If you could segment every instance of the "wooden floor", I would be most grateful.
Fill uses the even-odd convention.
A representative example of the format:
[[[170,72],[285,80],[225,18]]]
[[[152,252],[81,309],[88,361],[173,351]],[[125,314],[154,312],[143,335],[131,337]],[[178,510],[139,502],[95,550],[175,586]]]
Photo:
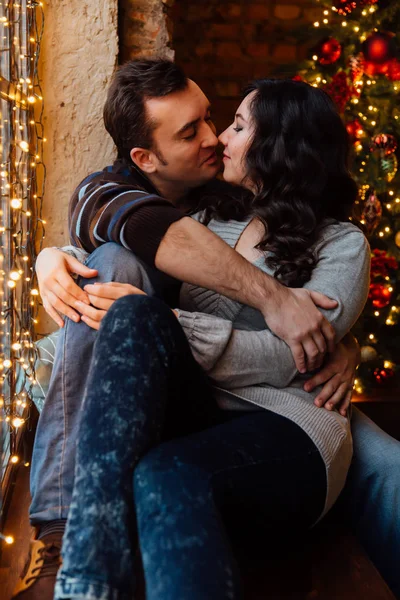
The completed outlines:
[[[298,550],[294,550],[291,556],[278,556],[273,559],[244,557],[240,562],[245,582],[246,600],[396,600],[354,537],[335,523],[326,520],[311,532],[305,546]],[[16,581],[26,559],[31,531],[28,520],[29,494],[29,469],[21,465],[18,470],[11,504],[4,530],[14,536],[16,542],[10,546],[4,546],[0,564],[0,600],[9,600]],[[136,600],[143,600],[144,596],[142,591]]]
[[[29,524],[28,513],[30,501],[29,486],[29,473],[30,469],[21,464],[18,469],[12,492],[11,503],[3,529],[4,533],[14,537],[14,544],[11,545],[1,544],[2,549],[0,557],[0,600],[9,600],[19,575],[25,563],[29,548],[29,542],[31,535],[31,528]]]

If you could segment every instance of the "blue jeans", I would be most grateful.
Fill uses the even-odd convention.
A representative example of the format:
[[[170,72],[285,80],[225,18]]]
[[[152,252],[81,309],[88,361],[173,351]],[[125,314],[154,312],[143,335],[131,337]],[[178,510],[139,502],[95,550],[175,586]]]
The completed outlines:
[[[31,524],[37,526],[50,520],[67,518],[71,499],[73,486],[78,425],[83,397],[87,382],[88,373],[97,332],[82,322],[77,323],[65,318],[65,323],[58,338],[53,369],[48,392],[38,423],[33,452],[30,483],[32,500],[30,511]],[[130,252],[116,244],[110,243],[100,247],[89,256],[85,264],[89,267],[99,271],[98,277],[90,280],[79,278],[78,283],[82,287],[88,283],[114,281],[133,284],[151,295],[172,297],[177,290],[177,283],[158,272],[147,267]]]
[[[318,519],[324,507],[326,492],[326,469],[316,446],[303,430],[288,419],[266,410],[226,414],[218,409],[207,381],[194,359],[183,331],[169,307],[158,299],[141,296],[128,296],[117,301],[104,319],[95,344],[78,436],[74,490],[63,545],[63,563],[57,579],[55,598],[75,598],[116,600],[132,598],[134,587],[135,509],[146,583],[146,597],[150,600],[218,600],[243,598],[242,589],[225,524],[225,519],[243,529],[264,530],[264,543],[273,546],[278,539],[294,532],[300,535]]]
[[[81,406],[96,333],[81,322],[76,324],[66,319],[65,327],[61,331],[50,388],[39,422],[35,443],[31,472],[32,503],[30,512],[31,524],[36,525],[58,518],[67,518],[74,481],[75,451]],[[342,497],[343,515],[349,519],[360,541],[383,576],[400,599],[400,576],[398,566],[400,562],[400,443],[385,433],[353,406],[352,428],[354,444],[354,454],[353,461]],[[144,266],[129,252],[114,244],[106,244],[94,252],[87,261],[88,266],[99,269],[99,281],[120,281],[135,284],[151,294],[162,296],[169,285],[155,272]],[[81,287],[85,284],[86,280],[80,280]]]
[[[343,515],[349,522],[359,540],[395,595],[400,599],[400,443],[384,432],[364,414],[353,405],[352,428],[354,452],[351,466],[345,487],[340,500]]]

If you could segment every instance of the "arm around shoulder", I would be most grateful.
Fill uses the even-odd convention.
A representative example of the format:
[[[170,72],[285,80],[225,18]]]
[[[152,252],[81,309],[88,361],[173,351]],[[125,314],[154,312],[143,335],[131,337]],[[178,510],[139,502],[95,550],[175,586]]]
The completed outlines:
[[[363,233],[351,223],[339,223],[327,227],[317,247],[318,261],[311,278],[304,287],[308,289],[323,293],[338,302],[337,308],[327,311],[321,309],[321,311],[334,327],[336,334],[336,341],[340,341],[351,329],[359,317],[364,308],[368,297],[370,278],[370,247]]]

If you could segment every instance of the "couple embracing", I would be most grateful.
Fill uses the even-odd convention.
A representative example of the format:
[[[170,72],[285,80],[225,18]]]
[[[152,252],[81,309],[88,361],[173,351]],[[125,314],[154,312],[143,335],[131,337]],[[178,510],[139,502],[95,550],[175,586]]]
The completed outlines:
[[[61,599],[130,599],[135,597],[135,556],[140,548],[148,598],[167,600],[243,598],[233,542],[239,531],[242,545],[251,547],[261,535],[267,548],[283,536],[302,535],[331,508],[343,490],[347,509],[362,537],[364,515],[373,515],[381,540],[388,542],[395,514],[382,514],[390,491],[376,498],[374,488],[381,473],[375,457],[384,445],[398,459],[397,443],[356,412],[350,424],[348,409],[358,356],[357,344],[349,332],[365,305],[369,284],[369,247],[362,233],[348,219],[358,191],[347,169],[347,133],[329,97],[322,90],[291,80],[259,80],[250,84],[229,128],[218,138],[224,148],[224,182],[214,180],[220,167],[208,100],[198,86],[170,61],[144,60],[124,64],[112,81],[104,111],[105,125],[118,150],[116,164],[86,178],[75,191],[70,207],[71,248],[43,250],[36,267],[45,308],[62,326],[48,394],[39,422],[33,455],[31,521],[38,533],[16,597],[27,600],[52,598]],[[395,558],[399,541],[391,537],[392,567],[387,563],[387,577],[395,588]],[[378,539],[366,549],[379,560]],[[355,435],[355,455],[352,462],[352,427]],[[77,284],[70,277],[72,271],[80,275]],[[35,571],[32,556],[41,557]],[[380,458],[391,466],[389,454]],[[58,552],[62,540],[62,567]]]

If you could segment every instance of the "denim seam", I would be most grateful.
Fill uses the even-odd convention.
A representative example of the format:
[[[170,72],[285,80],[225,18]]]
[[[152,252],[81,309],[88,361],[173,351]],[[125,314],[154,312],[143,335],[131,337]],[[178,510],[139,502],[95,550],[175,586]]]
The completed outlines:
[[[65,384],[66,348],[66,344],[68,324],[68,318],[65,318],[65,329],[63,342],[61,362],[62,362],[61,377],[61,389],[63,412],[64,421],[63,425],[64,429],[64,433],[61,454],[60,462],[59,479],[59,502],[60,506],[63,506],[63,471],[65,451],[67,435],[66,426],[66,403],[65,399],[66,393]],[[60,510],[59,518],[61,518],[61,512]]]
[[[93,586],[97,588],[95,595],[89,594],[88,598],[91,600],[97,598],[102,598],[107,597],[108,599],[112,598],[114,600],[128,600],[131,596],[125,592],[121,591],[114,587],[104,583],[92,579],[71,577],[67,575],[62,575],[57,578],[56,587],[59,595],[70,598],[73,600],[74,596],[84,597],[88,594],[81,591],[84,586]],[[101,597],[96,593],[99,591],[101,592]],[[63,592],[66,587],[67,591]]]

